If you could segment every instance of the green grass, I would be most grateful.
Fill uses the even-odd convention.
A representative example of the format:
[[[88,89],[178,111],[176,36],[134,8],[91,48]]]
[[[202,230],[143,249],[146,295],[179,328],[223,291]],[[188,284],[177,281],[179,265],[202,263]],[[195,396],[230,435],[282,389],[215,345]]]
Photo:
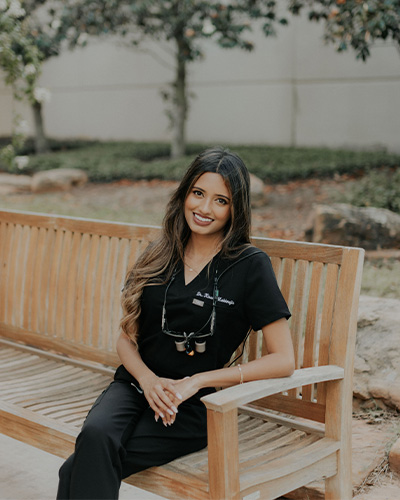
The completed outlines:
[[[384,208],[400,214],[400,169],[380,168],[382,169],[371,170],[348,190],[340,196],[337,197],[339,201],[362,207],[366,207],[370,206],[380,208]]]
[[[108,142],[70,141],[51,141],[53,152],[40,155],[32,155],[32,145],[28,142],[26,148],[20,153],[30,155],[30,164],[24,172],[30,174],[37,171],[58,168],[80,168],[87,172],[92,182],[107,182],[126,178],[133,180],[158,178],[176,180],[180,179],[183,173],[195,155],[212,144],[188,144],[186,156],[178,160],[169,159],[169,144],[160,142],[143,142],[121,141]],[[295,179],[302,179],[314,177],[332,177],[336,174],[353,174],[363,170],[381,167],[398,167],[400,163],[400,156],[382,151],[355,151],[339,149],[317,148],[295,148],[287,147],[232,145],[231,149],[241,156],[251,172],[268,182],[285,182]]]
[[[141,207],[136,208],[132,206],[126,209],[116,206],[105,205],[100,202],[96,203],[83,197],[77,201],[75,197],[71,199],[68,194],[64,195],[61,193],[41,193],[40,195],[8,196],[0,196],[0,209],[18,210],[23,211],[77,217],[82,217],[90,219],[97,219],[138,224],[161,225],[164,212],[156,212],[150,209],[146,210]]]
[[[361,293],[367,295],[378,297],[393,298],[400,299],[400,262],[393,259],[387,259],[389,260],[370,261],[366,261],[364,265]]]

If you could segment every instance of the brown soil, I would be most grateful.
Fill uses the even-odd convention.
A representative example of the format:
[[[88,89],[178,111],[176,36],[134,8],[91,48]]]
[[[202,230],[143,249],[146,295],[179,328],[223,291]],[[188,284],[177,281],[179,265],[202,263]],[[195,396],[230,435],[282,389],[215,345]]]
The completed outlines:
[[[162,220],[168,200],[177,185],[176,182],[155,180],[149,181],[136,181],[123,180],[117,182],[102,184],[90,184],[64,193],[57,192],[36,194],[16,192],[17,187],[0,192],[0,206],[4,208],[79,216],[146,224],[160,224]],[[335,200],[336,193],[344,191],[354,180],[346,176],[339,176],[334,179],[314,179],[295,181],[284,184],[266,185],[264,189],[265,201],[253,208],[252,235],[299,240],[304,239],[304,232],[307,228],[314,203],[330,203]]]
[[[277,238],[300,240],[304,239],[304,232],[310,225],[314,204],[333,203],[338,193],[348,188],[350,182],[355,182],[343,176],[332,180],[311,179],[307,180],[293,181],[286,184],[267,185],[265,189],[266,197],[266,205],[253,209],[253,227],[252,234]]]

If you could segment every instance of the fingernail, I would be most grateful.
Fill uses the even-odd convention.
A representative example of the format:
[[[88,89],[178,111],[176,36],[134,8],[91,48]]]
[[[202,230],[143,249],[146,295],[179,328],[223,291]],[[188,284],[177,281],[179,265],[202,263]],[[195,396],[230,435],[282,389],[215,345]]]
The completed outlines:
[[[167,413],[171,415],[172,416],[174,414],[172,410],[168,409],[167,408]]]
[[[160,411],[159,415],[163,420],[164,417],[163,413],[161,413]]]
[[[155,415],[155,421],[158,422],[158,420],[159,416],[157,415]]]
[[[181,400],[183,399],[181,394],[180,393],[176,393],[177,398]]]
[[[163,422],[164,426],[167,427],[167,423],[165,422]]]
[[[178,409],[174,406],[172,406],[172,410],[176,413],[178,413]]]

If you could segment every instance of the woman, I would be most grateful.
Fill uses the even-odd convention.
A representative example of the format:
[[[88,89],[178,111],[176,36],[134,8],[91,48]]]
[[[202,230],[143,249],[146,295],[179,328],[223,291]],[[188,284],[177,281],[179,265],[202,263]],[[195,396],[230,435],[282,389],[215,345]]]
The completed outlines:
[[[199,398],[219,388],[253,380],[291,375],[294,368],[293,348],[287,323],[290,313],[277,285],[270,261],[266,254],[250,245],[250,219],[249,174],[242,160],[235,154],[220,148],[213,148],[203,152],[193,161],[168,205],[160,239],[148,247],[128,274],[122,297],[123,315],[117,350],[122,363],[116,372],[114,380],[94,404],[77,439],[75,452],[60,468],[59,499],[117,498],[121,480],[131,474],[152,466],[162,464],[205,447],[207,443],[206,410]],[[269,354],[243,365],[225,367],[232,354],[246,337],[250,329],[262,330]]]

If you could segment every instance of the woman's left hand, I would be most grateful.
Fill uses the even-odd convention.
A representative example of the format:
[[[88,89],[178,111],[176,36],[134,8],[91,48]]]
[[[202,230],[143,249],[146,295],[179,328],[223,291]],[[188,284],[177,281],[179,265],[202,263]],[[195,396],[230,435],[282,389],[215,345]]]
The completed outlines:
[[[178,403],[180,403],[188,399],[194,395],[199,391],[200,387],[195,376],[186,377],[185,378],[172,381],[174,387],[177,392],[182,396],[182,400]]]

